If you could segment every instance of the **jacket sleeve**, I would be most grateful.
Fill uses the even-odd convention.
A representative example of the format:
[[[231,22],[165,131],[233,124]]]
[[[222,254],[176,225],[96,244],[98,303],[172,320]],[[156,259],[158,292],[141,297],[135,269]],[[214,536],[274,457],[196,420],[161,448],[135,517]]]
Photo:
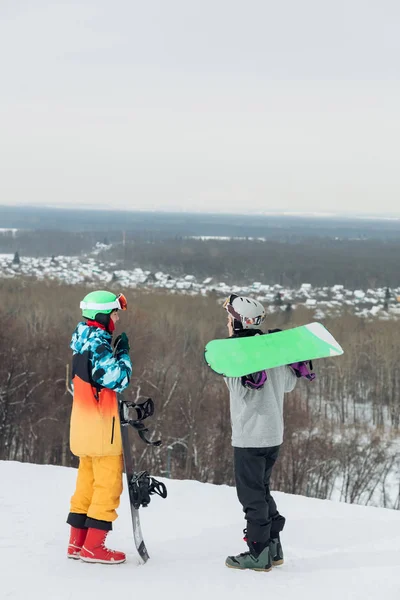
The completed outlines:
[[[243,386],[241,382],[241,378],[231,377],[224,377],[224,380],[227,386],[230,393],[231,394],[238,398],[244,398],[247,392],[247,388]]]
[[[289,366],[284,366],[285,372],[285,393],[291,392],[295,387],[297,382],[297,378],[295,373],[293,369]]]
[[[114,357],[111,345],[105,342],[100,340],[98,344],[92,347],[91,365],[93,381],[103,387],[111,389],[117,392],[121,392],[126,389],[129,383],[132,371],[132,366],[130,356],[125,352],[121,352]]]

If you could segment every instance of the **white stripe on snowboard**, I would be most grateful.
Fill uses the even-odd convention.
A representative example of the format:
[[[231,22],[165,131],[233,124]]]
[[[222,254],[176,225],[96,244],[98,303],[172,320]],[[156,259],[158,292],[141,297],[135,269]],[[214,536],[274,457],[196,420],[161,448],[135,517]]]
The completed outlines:
[[[335,339],[325,327],[321,324],[317,322],[312,323],[305,326],[308,331],[317,337],[331,346],[330,351],[330,356],[335,356],[343,354],[343,350],[339,343]]]

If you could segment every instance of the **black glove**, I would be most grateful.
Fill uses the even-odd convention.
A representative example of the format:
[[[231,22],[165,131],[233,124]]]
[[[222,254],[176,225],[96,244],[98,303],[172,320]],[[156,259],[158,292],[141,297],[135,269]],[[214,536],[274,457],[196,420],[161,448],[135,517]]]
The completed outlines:
[[[122,334],[118,335],[114,342],[114,348],[116,353],[125,352],[129,353],[130,348],[129,341],[128,337],[124,331]]]

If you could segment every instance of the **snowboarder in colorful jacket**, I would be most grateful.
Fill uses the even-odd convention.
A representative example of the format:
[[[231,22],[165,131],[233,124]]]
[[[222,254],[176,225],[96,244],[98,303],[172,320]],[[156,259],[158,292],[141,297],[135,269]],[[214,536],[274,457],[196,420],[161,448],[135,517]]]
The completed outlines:
[[[314,378],[314,374],[310,373],[305,363],[298,363],[279,367],[236,378],[224,378],[230,394],[230,406],[232,430],[232,444],[234,451],[234,469],[238,499],[242,505],[247,523],[244,540],[248,543],[248,551],[226,559],[226,565],[231,568],[269,571],[274,566],[283,564],[283,555],[280,534],[285,524],[285,518],[279,514],[276,503],[270,492],[270,477],[283,440],[283,408],[284,394],[293,390],[298,377]],[[228,326],[229,337],[242,337],[263,334],[260,327],[265,318],[265,310],[261,303],[253,299],[232,294],[223,305],[228,313]]]
[[[105,545],[106,536],[112,528],[112,523],[117,517],[116,509],[119,505],[122,487],[123,460],[117,396],[117,392],[121,392],[128,386],[132,370],[128,337],[123,333],[117,337],[112,348],[112,335],[119,318],[119,310],[127,310],[126,297],[106,291],[95,291],[86,295],[80,305],[85,322],[80,322],[73,334],[70,346],[73,352],[72,380],[73,384],[73,402],[70,429],[70,445],[72,453],[80,458],[75,492],[71,499],[70,510],[67,521],[71,528],[67,557],[84,561],[114,564],[126,561],[125,553],[108,549]]]

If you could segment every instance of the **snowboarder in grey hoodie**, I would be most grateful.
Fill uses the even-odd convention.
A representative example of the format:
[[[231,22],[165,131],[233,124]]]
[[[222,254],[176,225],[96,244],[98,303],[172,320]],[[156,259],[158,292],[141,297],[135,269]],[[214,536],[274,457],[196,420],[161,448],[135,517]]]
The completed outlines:
[[[285,518],[279,514],[276,503],[270,492],[270,480],[273,467],[277,459],[283,439],[283,410],[284,394],[293,390],[298,377],[304,376],[312,380],[315,375],[310,373],[304,363],[297,363],[250,374],[243,377],[226,377],[225,381],[229,391],[232,432],[232,444],[234,451],[234,469],[238,499],[242,505],[247,523],[244,540],[248,543],[248,551],[226,558],[226,566],[231,568],[270,571],[273,566],[281,565],[284,561],[280,535],[285,523]],[[223,305],[228,313],[228,331],[230,337],[240,337],[263,334],[260,327],[265,318],[265,310],[261,303],[251,298],[237,296],[233,293]]]

